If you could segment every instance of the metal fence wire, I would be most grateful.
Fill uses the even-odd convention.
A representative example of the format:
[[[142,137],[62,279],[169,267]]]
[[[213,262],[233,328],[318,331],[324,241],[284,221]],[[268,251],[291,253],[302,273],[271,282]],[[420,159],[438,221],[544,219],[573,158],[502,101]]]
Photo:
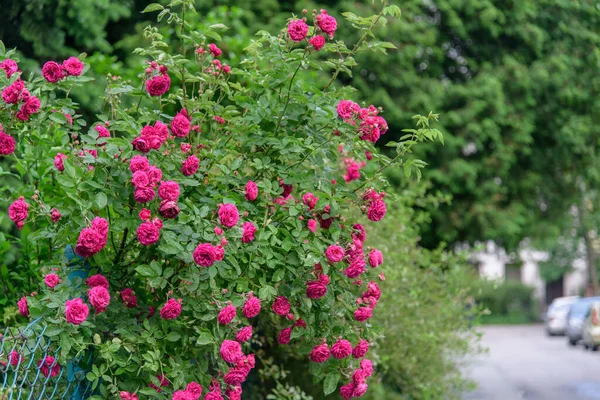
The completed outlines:
[[[43,323],[43,318],[39,317],[23,328],[7,328],[0,338],[0,400],[31,400],[54,399],[82,400],[92,395],[90,383],[85,376],[85,370],[80,367],[81,360],[70,361],[64,366],[59,364],[57,355],[60,350],[56,339],[45,336],[47,327]]]

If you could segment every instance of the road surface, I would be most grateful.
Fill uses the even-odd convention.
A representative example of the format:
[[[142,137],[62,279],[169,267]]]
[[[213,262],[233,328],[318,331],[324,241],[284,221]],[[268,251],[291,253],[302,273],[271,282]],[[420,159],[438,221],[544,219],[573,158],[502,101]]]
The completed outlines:
[[[483,345],[489,349],[489,354],[478,357],[467,365],[465,374],[478,383],[476,391],[464,395],[463,400],[600,400],[600,352],[585,351],[580,345],[576,348],[567,345],[566,337],[546,337],[542,324],[533,326],[492,326],[484,328]]]

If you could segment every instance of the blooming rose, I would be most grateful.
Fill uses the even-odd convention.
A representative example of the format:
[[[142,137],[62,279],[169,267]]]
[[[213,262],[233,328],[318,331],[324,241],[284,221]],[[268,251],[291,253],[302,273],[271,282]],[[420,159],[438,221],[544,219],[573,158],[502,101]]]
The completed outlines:
[[[124,304],[127,308],[133,308],[137,307],[137,296],[136,296],[134,291],[130,288],[126,288],[121,291],[120,295],[122,300]]]
[[[104,126],[100,124],[99,124],[94,127],[94,129],[98,134],[98,138],[108,138],[110,137],[110,133],[108,129]]]
[[[174,181],[163,181],[160,185],[158,191],[159,196],[162,200],[177,201],[180,194],[180,188],[178,183]]]
[[[344,257],[345,255],[344,250],[342,247],[335,245],[330,245],[327,249],[325,253],[326,256],[329,262],[334,263],[341,261]]]
[[[160,229],[151,222],[144,222],[137,228],[137,235],[139,242],[143,245],[147,246],[151,245],[155,243],[159,240],[160,236]]]
[[[158,168],[154,166],[149,166],[147,170],[148,173],[153,184],[157,184],[162,178],[162,171]]]
[[[306,296],[312,299],[318,299],[324,296],[327,292],[327,285],[319,281],[309,281],[306,285]]]
[[[330,356],[330,350],[326,343],[321,343],[323,344],[316,345],[311,352],[310,357],[311,360],[316,363],[322,363],[326,361]]]
[[[218,319],[218,323],[222,325],[226,325],[228,324],[235,318],[237,311],[236,307],[232,305],[229,305],[225,307],[219,312],[217,319]]]
[[[228,396],[229,400],[241,400],[242,390],[243,389],[239,386],[233,386],[226,389],[226,395]]]
[[[254,236],[257,229],[256,225],[254,223],[250,222],[244,222],[242,226],[243,232],[242,238],[241,239],[243,243],[248,243],[253,241],[254,240]]]
[[[329,15],[326,10],[321,10],[320,14],[316,18],[316,23],[319,28],[325,33],[331,36],[333,36],[337,28],[337,22],[335,18]]]
[[[307,225],[309,230],[314,233],[316,231],[317,227],[317,221],[313,219],[309,219],[311,220],[308,220]]]
[[[23,80],[18,79],[10,85],[3,89],[2,93],[2,97],[6,104],[15,104],[19,102],[22,98],[24,90],[26,91]]]
[[[143,171],[147,170],[150,165],[148,160],[145,156],[137,155],[136,155],[131,158],[129,168],[132,173],[136,172],[137,171]]]
[[[17,367],[22,361],[23,360],[23,356],[16,351],[14,349],[10,354],[8,358],[10,363],[13,367]]]
[[[354,382],[351,382],[346,385],[341,386],[340,389],[340,394],[343,399],[351,399],[353,395],[354,387]]]
[[[65,314],[67,322],[78,325],[85,321],[89,313],[89,309],[87,305],[83,302],[81,298],[76,298],[71,300],[67,300],[65,304]]]
[[[252,326],[248,325],[250,326],[246,326],[239,330],[236,334],[236,341],[240,342],[241,343],[248,341],[252,337],[253,331]]]
[[[364,359],[360,362],[360,366],[367,376],[371,376],[373,373],[373,364],[370,360],[366,359]]]
[[[286,297],[282,296],[278,296],[275,300],[272,306],[272,310],[277,314],[281,316],[286,316],[290,311],[291,306],[288,299]]]
[[[21,196],[9,206],[8,211],[9,217],[17,226],[20,230],[23,226],[25,221],[28,217],[28,210],[30,205],[24,201],[24,197]]]
[[[354,314],[354,318],[356,321],[363,322],[367,320],[372,317],[372,308],[368,307],[361,307],[356,310]]]
[[[198,169],[199,165],[199,160],[197,156],[193,155],[191,155],[183,162],[182,167],[182,173],[186,176],[190,176],[196,173]]]
[[[209,50],[214,57],[218,57],[222,54],[222,50],[216,46],[217,45],[211,43],[208,47],[209,47]]]
[[[377,283],[373,281],[370,281],[367,286],[368,290],[367,291],[363,293],[362,298],[367,298],[371,297],[377,299],[375,300],[379,300],[381,296],[381,291]]]
[[[344,273],[348,278],[352,279],[356,278],[362,274],[365,271],[366,267],[366,263],[364,259],[360,258],[355,258],[351,263],[344,271]]]
[[[249,180],[246,185],[245,188],[245,198],[250,201],[254,201],[257,197],[258,193],[258,187],[256,183],[251,180]]]
[[[154,190],[150,187],[136,187],[134,191],[134,198],[136,202],[141,203],[145,203],[149,202],[155,198],[156,194]]]
[[[96,314],[101,314],[99,313],[105,312],[110,302],[110,296],[109,292],[106,287],[100,286],[96,286],[89,289],[88,294],[89,300],[91,305],[95,308]]]
[[[195,400],[199,400],[202,394],[203,389],[201,385],[194,381],[189,383],[186,387],[186,391],[192,395],[194,399]]]
[[[252,296],[246,301],[246,302],[242,308],[242,312],[245,317],[247,318],[251,318],[256,317],[259,313],[261,309],[261,306],[260,299],[256,297]]]
[[[0,69],[4,69],[7,78],[9,78],[15,73],[18,71],[18,65],[14,60],[10,59],[6,59],[1,62],[0,63]]]
[[[68,59],[63,62],[62,66],[68,75],[73,76],[80,76],[84,68],[84,64],[77,58],[75,57],[69,57]]]
[[[193,395],[185,390],[179,390],[174,392],[172,397],[171,400],[191,400],[195,397]]]
[[[223,360],[229,363],[236,363],[240,357],[244,356],[243,355],[240,343],[236,341],[228,340],[224,340],[220,347],[220,354]]]
[[[193,257],[195,262],[199,265],[203,267],[207,267],[212,266],[216,259],[215,247],[211,244],[207,243],[200,243],[196,248],[193,253]]]
[[[88,257],[93,255],[101,251],[104,246],[106,242],[104,241],[102,236],[99,232],[92,228],[84,228],[81,232],[79,236],[78,241],[76,245],[75,252],[79,255],[83,257]]]
[[[323,47],[325,44],[325,39],[324,37],[320,35],[316,35],[309,40],[309,42],[313,47],[316,51],[318,51],[323,48]]]
[[[208,393],[205,396],[204,400],[224,400],[220,392],[221,391],[212,391]]]
[[[371,203],[367,212],[368,219],[375,222],[379,221],[383,219],[386,213],[386,204],[382,199],[376,200]]]
[[[65,77],[63,67],[57,63],[53,61],[48,61],[43,65],[42,70],[42,75],[48,82],[55,83]]]
[[[30,313],[29,312],[27,300],[25,296],[24,296],[17,302],[19,313],[20,315],[24,317],[29,317]]]
[[[51,211],[51,218],[54,223],[57,223],[60,219],[62,215],[61,214],[56,208],[53,208]]]
[[[104,287],[107,289],[109,288],[109,284],[107,280],[104,276],[100,274],[96,274],[86,279],[86,283],[89,287],[93,287],[100,286]]]
[[[366,372],[361,368],[353,372],[352,379],[355,384],[362,383],[366,382],[367,376]]]
[[[315,208],[317,201],[318,203],[319,198],[314,195],[313,193],[309,192],[302,196],[302,200],[305,205],[311,210]]]
[[[352,352],[354,358],[361,358],[365,356],[369,349],[369,342],[363,339],[361,339],[359,343],[353,350],[353,354]]]
[[[156,76],[146,81],[146,91],[152,96],[160,96],[166,93],[170,88],[171,81],[169,76],[167,74],[163,75]]]
[[[335,359],[342,359],[348,357],[352,352],[352,346],[350,342],[344,339],[342,339],[335,343],[331,348],[331,353]]]
[[[184,137],[188,135],[191,129],[191,123],[186,109],[182,109],[173,119],[170,124],[173,135],[177,137]]]
[[[180,314],[182,310],[181,301],[183,300],[176,300],[171,297],[160,310],[160,315],[162,319],[171,320],[177,318]]]
[[[150,185],[150,177],[149,175],[146,171],[140,170],[136,171],[132,174],[132,176],[131,181],[134,187],[146,187]]]
[[[293,328],[289,327],[280,331],[279,335],[278,336],[278,343],[281,344],[289,344],[291,340],[291,335]]]
[[[1,131],[1,124],[0,127],[0,155],[6,156],[11,154],[14,153],[16,145],[14,138],[13,138],[4,132]]]
[[[377,249],[373,249],[369,254],[369,264],[371,268],[375,268],[382,264],[383,264],[383,253]]]
[[[42,373],[46,378],[51,377],[55,377],[59,375],[61,367],[55,359],[55,358],[51,356],[46,356],[43,360],[38,361],[38,367]]]
[[[177,217],[180,211],[176,201],[172,201],[164,200],[160,203],[159,209],[159,213],[165,218],[172,219]]]
[[[365,394],[368,389],[368,385],[365,383],[360,383],[355,385],[354,390],[352,394],[353,397],[361,397]]]
[[[21,107],[19,111],[16,115],[17,118],[23,121],[27,121],[31,115],[35,113],[40,109],[41,103],[39,99],[34,96],[30,96]]]
[[[341,100],[338,104],[337,108],[338,116],[345,120],[351,119],[355,113],[356,113],[360,110],[360,106],[354,102],[350,100]]]
[[[218,213],[219,218],[222,225],[228,228],[231,228],[237,224],[239,220],[239,213],[237,207],[233,204],[221,204],[219,208]]]
[[[354,239],[360,240],[358,241],[363,242],[366,240],[366,232],[364,227],[360,224],[356,224],[352,226],[353,230],[352,237]]]
[[[52,274],[47,274],[44,279],[44,283],[45,283],[47,287],[51,288],[51,289],[57,286],[57,284],[61,282],[61,280],[58,275],[51,273]]]
[[[232,368],[225,374],[224,379],[225,383],[229,385],[233,385],[234,386],[239,385],[245,381],[247,376],[246,372],[240,369],[236,368]]]
[[[139,400],[137,395],[136,394],[123,391],[119,393],[120,399],[121,400]]]
[[[287,30],[290,37],[294,42],[298,42],[303,41],[306,37],[308,33],[308,26],[303,20],[299,19],[290,22]]]

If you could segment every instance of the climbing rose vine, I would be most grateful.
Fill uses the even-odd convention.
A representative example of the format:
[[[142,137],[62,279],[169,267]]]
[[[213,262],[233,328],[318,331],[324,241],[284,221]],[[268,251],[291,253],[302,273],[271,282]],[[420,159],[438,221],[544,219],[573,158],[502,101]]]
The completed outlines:
[[[262,31],[250,44],[240,65],[226,65],[228,43],[217,40],[219,25],[198,29],[186,21],[184,12],[194,12],[192,0],[147,6],[146,12],[159,11],[159,19],[172,25],[177,38],[170,49],[156,26],[145,29],[148,48],[135,50],[148,61],[139,67],[139,83],[109,75],[103,109],[91,120],[83,119],[69,95],[74,86],[86,86],[88,65],[83,55],[45,62],[40,75],[27,79],[19,70],[15,53],[0,46],[2,102],[0,109],[0,155],[27,187],[13,194],[14,202],[4,211],[22,233],[21,240],[34,244],[30,261],[44,276],[39,293],[25,294],[17,304],[24,321],[42,317],[45,326],[58,356],[34,360],[43,375],[53,377],[73,359],[84,360],[83,354],[93,354],[86,378],[92,382],[97,398],[240,399],[246,379],[261,361],[255,352],[268,342],[311,361],[309,371],[323,384],[326,395],[336,390],[345,399],[364,395],[375,367],[369,359],[369,345],[378,337],[369,324],[381,294],[383,253],[366,245],[368,225],[384,219],[388,202],[381,173],[387,168],[402,165],[405,172],[422,167],[422,162],[405,158],[410,145],[438,134],[426,127],[433,116],[417,118],[418,130],[411,130],[396,147],[397,156],[391,159],[379,154],[374,145],[388,129],[382,108],[358,103],[356,91],[333,84],[339,73],[348,72],[355,63],[352,55],[367,48],[384,52],[393,45],[375,40],[366,46],[370,31],[400,10],[384,2],[380,14],[366,19],[349,13],[346,21],[361,31],[361,41],[349,49],[336,31],[341,22],[324,10],[291,19],[276,36]],[[0,354],[0,359],[14,364],[21,354]],[[303,73],[322,70],[326,84]]]

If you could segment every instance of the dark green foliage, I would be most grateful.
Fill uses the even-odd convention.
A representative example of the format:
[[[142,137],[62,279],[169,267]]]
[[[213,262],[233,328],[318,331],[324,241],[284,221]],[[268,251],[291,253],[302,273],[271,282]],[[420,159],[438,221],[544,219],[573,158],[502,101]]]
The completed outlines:
[[[483,280],[478,283],[478,288],[474,293],[475,301],[481,306],[487,309],[490,313],[482,318],[482,322],[519,322],[523,323],[537,320],[535,313],[533,295],[534,288],[518,282],[508,281],[503,282]]]

